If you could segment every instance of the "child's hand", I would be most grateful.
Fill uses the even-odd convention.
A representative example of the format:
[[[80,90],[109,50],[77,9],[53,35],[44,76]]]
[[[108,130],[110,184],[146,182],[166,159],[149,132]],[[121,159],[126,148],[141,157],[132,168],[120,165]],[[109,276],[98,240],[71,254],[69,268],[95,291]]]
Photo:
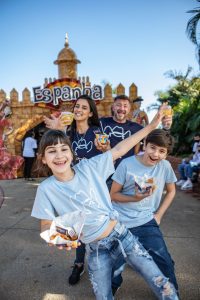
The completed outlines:
[[[135,193],[134,198],[138,201],[140,201],[147,197],[151,196],[153,192],[153,189],[151,188],[149,189],[144,193],[139,192],[139,190],[137,186],[135,186]]]
[[[155,115],[154,117],[150,123],[151,126],[153,126],[153,128],[157,128],[157,127],[160,123],[163,118],[163,110],[162,106],[161,106],[158,111]]]
[[[66,249],[65,250],[69,251],[80,246],[82,244],[79,242],[74,243],[76,242],[74,241],[68,241],[67,244],[63,245],[57,245],[52,243],[48,243],[48,244],[50,247],[55,246],[60,250]]]
[[[160,225],[161,221],[161,220],[160,216],[156,213],[154,214],[154,218],[157,224]]]

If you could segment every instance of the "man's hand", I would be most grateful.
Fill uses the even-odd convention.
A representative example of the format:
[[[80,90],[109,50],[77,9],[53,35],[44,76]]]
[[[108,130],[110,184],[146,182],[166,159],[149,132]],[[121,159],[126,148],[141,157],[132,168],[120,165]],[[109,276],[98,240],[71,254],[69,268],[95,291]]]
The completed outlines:
[[[172,115],[170,116],[164,116],[162,120],[162,126],[164,129],[169,130],[171,128],[173,120],[172,119]]]

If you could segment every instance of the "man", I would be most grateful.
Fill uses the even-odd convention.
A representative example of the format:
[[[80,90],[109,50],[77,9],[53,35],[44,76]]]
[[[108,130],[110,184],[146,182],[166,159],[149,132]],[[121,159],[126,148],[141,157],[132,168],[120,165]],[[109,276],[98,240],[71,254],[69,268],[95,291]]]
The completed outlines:
[[[100,119],[100,121],[102,132],[108,135],[110,144],[108,142],[106,145],[102,145],[99,143],[96,145],[99,150],[106,151],[108,150],[109,146],[112,148],[118,143],[143,128],[142,126],[136,123],[129,120],[128,119],[129,114],[131,109],[130,99],[127,96],[123,95],[119,95],[114,98],[114,102],[112,106],[112,117],[104,117]],[[133,155],[137,153],[139,149],[139,143],[122,158],[118,159],[115,165],[115,167],[117,167],[121,160],[125,158]]]
[[[143,126],[147,126],[145,125],[149,124],[149,122],[148,117],[145,111],[140,109],[141,105],[141,102],[144,101],[141,96],[133,100],[134,105],[134,109],[132,117],[132,121],[137,123]]]

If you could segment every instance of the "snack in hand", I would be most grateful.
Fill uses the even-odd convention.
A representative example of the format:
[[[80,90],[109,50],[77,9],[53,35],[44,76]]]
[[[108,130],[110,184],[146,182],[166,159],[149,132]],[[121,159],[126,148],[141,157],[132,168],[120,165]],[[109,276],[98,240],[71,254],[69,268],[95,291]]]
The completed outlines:
[[[98,141],[102,144],[106,144],[106,143],[108,140],[109,136],[107,134],[97,133],[95,134]]]
[[[68,126],[66,125],[71,125],[72,122],[74,117],[74,114],[70,112],[62,112],[61,115],[61,117],[60,117],[63,124],[63,125]]]
[[[139,193],[145,193],[149,192],[149,191],[152,187],[152,191],[154,191],[156,187],[155,183],[154,178],[148,178],[147,175],[145,175],[142,177],[134,175],[135,185],[138,189]]]
[[[166,116],[172,116],[173,113],[172,108],[170,105],[164,105],[162,111],[163,109],[163,115]]]
[[[76,211],[62,215],[63,216],[54,217],[51,212],[46,209],[47,213],[51,216],[53,220],[51,224],[50,229],[42,232],[40,235],[47,243],[50,243],[59,246],[67,247],[76,248],[79,246],[79,239],[84,225],[85,219],[85,213],[82,211]]]

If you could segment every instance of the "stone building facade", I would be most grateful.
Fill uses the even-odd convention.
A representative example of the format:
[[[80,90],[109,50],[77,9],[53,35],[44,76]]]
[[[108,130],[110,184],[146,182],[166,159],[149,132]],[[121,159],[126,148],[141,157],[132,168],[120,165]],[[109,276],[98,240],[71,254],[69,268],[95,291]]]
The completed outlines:
[[[39,105],[31,101],[31,93],[26,87],[22,93],[22,98],[19,98],[18,92],[14,89],[11,91],[9,97],[1,88],[0,93],[0,105],[6,98],[10,98],[11,117],[9,117],[13,127],[13,131],[8,135],[5,144],[9,152],[15,155],[21,155],[22,149],[22,141],[27,131],[37,128],[43,125],[43,115],[49,116],[55,109],[42,103]],[[60,51],[56,60],[54,63],[58,66],[58,79],[73,79],[80,83],[84,82],[86,86],[91,86],[91,84],[88,76],[80,78],[77,73],[77,64],[81,62],[78,60],[74,51],[69,46],[68,40],[66,37],[64,48]],[[99,116],[111,116],[111,108],[113,101],[113,93],[111,85],[106,84],[104,88],[104,97],[97,105]],[[73,101],[59,103],[59,111],[71,111],[73,107]],[[128,95],[132,101],[137,98],[137,87],[133,82],[130,87]],[[125,94],[125,87],[120,83],[116,88],[115,95]],[[44,88],[56,80],[50,78],[44,80]],[[131,108],[134,108],[133,103]],[[19,172],[19,177],[21,173]]]

